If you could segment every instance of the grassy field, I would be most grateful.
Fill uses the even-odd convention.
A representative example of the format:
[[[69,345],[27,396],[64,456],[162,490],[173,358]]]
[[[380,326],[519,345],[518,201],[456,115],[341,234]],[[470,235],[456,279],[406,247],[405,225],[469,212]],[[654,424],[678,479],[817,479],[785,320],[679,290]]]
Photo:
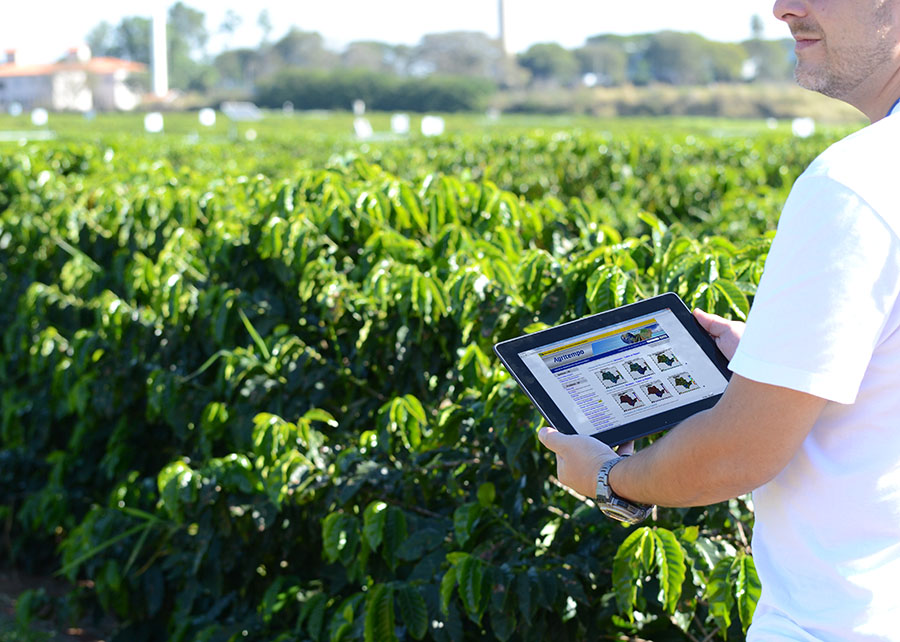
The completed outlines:
[[[527,109],[539,113],[555,113],[572,112],[604,118],[630,116],[686,116],[743,119],[811,117],[823,123],[848,124],[862,121],[862,115],[856,109],[838,101],[790,84],[723,84],[703,86],[677,86],[660,84],[641,87],[630,86],[586,88],[562,91],[555,90],[511,92],[501,95],[497,104],[504,109]]]
[[[570,114],[551,115],[507,114],[495,117],[482,114],[450,114],[444,116],[447,135],[478,133],[499,134],[538,130],[555,130],[619,133],[655,131],[670,133],[689,133],[718,136],[752,136],[763,131],[790,132],[791,119],[744,119],[691,116],[667,116],[599,117]],[[165,134],[190,137],[206,141],[246,140],[248,135],[262,141],[303,136],[307,137],[356,139],[353,128],[354,115],[348,112],[298,112],[291,114],[267,111],[261,121],[233,123],[220,113],[213,127],[200,126],[196,111],[164,114]],[[100,136],[137,136],[160,137],[144,132],[144,115],[139,113],[104,114],[95,118],[87,118],[79,114],[51,114],[47,126],[39,127],[32,125],[28,114],[16,117],[0,114],[0,140],[15,143],[22,139],[49,135],[64,140],[79,140]],[[390,113],[371,113],[366,116],[374,131],[373,140],[402,139],[391,134]],[[420,138],[421,115],[410,115],[411,139]],[[831,123],[828,127],[855,128],[861,124],[860,119],[848,119],[840,123]]]

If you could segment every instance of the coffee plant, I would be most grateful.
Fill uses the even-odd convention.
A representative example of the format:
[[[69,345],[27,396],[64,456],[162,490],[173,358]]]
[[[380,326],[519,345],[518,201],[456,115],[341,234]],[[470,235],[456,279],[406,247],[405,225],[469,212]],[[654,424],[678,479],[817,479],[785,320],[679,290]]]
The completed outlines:
[[[692,137],[523,134],[504,138],[450,138],[414,145],[338,150],[316,169],[280,147],[225,161],[225,146],[152,141],[67,142],[7,148],[0,159],[0,549],[13,568],[65,577],[72,585],[65,613],[114,615],[117,640],[507,640],[742,639],[760,591],[750,550],[751,498],[693,509],[657,509],[648,525],[630,529],[607,519],[556,481],[554,459],[535,439],[541,418],[492,355],[494,342],[666,291],[676,291],[690,305],[743,319],[759,280],[781,202],[793,177],[812,159],[813,149],[784,139],[723,141]]]

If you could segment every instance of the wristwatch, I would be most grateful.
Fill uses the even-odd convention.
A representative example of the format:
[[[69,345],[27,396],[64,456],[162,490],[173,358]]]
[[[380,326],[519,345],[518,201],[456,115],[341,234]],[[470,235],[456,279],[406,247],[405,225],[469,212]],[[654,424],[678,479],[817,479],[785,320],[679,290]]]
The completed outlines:
[[[596,501],[601,511],[607,516],[625,523],[636,524],[648,518],[654,506],[634,503],[617,496],[610,488],[608,479],[611,467],[629,455],[623,455],[608,460],[601,467],[597,476]]]

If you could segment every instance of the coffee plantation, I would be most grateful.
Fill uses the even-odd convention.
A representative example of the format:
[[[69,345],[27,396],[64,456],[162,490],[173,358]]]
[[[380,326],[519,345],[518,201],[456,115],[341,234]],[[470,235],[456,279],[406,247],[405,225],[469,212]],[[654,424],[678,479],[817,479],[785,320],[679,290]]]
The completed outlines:
[[[624,640],[742,640],[760,591],[749,546],[753,509],[749,496],[701,509],[657,509],[647,525],[630,529],[611,521],[556,482],[554,459],[535,439],[541,418],[492,355],[496,341],[670,290],[689,304],[743,319],[751,302],[789,184],[827,143],[824,135],[805,140],[759,128],[753,136],[692,134],[662,128],[606,133],[588,130],[461,132],[434,139],[356,141],[277,127],[254,142],[73,132],[55,141],[6,145],[0,158],[0,557],[14,569],[66,578],[73,588],[63,599],[32,592],[18,600],[23,620],[39,612],[65,622],[111,614],[116,640]]]

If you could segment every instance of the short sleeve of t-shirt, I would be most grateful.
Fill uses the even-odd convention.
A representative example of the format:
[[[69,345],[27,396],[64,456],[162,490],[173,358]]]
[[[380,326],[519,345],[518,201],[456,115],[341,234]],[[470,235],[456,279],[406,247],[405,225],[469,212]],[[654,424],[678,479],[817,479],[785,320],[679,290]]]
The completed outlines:
[[[786,203],[744,333],[730,367],[737,374],[756,381],[786,387],[847,405],[854,402],[874,349],[880,341],[900,287],[900,249],[896,233],[858,194],[825,175],[800,177]]]

